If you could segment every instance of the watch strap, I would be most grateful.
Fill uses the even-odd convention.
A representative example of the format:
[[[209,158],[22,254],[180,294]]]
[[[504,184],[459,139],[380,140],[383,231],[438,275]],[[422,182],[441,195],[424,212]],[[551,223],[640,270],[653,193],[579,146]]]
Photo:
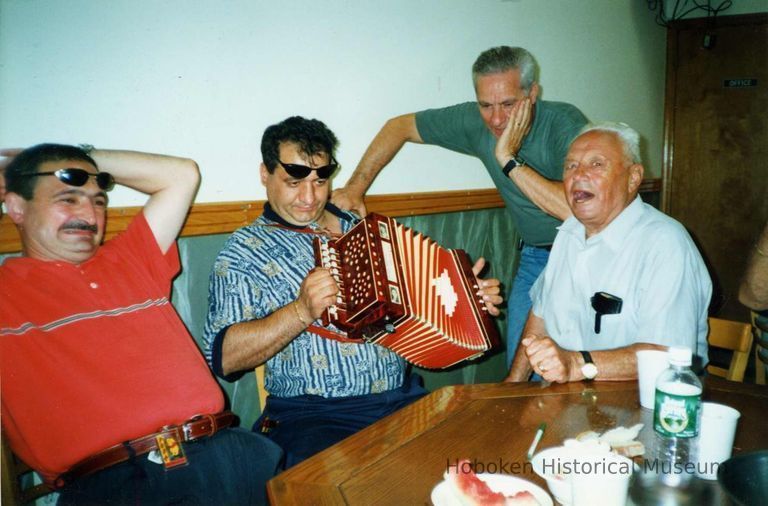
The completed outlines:
[[[514,169],[525,164],[524,160],[516,156],[512,156],[512,157],[505,165],[502,170],[505,177],[509,177],[510,172]]]
[[[590,353],[587,351],[582,350],[580,352],[584,360],[585,364],[594,364],[594,362],[592,358]]]

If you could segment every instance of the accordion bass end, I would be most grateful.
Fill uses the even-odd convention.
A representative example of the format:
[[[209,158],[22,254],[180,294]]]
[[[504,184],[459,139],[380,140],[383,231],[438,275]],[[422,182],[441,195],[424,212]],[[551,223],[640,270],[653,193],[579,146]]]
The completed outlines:
[[[325,242],[317,237],[314,242],[316,265],[330,270],[339,286],[336,302],[323,313],[322,320],[324,325],[332,324],[346,333],[347,340],[375,343],[388,348],[415,365],[431,369],[447,368],[460,362],[478,357],[499,344],[497,329],[478,292],[479,288],[468,257],[463,250],[443,248],[427,237],[384,216],[372,213],[339,238]]]

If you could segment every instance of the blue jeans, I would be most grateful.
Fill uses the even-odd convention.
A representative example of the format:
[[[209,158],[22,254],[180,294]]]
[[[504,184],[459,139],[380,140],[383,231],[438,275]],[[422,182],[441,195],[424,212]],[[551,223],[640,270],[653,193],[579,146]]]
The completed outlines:
[[[532,304],[529,293],[532,286],[546,265],[550,253],[545,249],[524,245],[521,251],[519,266],[507,298],[507,352],[506,363],[509,370]]]
[[[326,398],[314,395],[304,395],[286,398],[268,396],[264,412],[254,425],[253,430],[264,432],[266,436],[279,445],[285,453],[285,468],[287,469],[426,395],[427,391],[421,385],[421,377],[414,374],[405,379],[404,385],[399,388],[375,394],[336,398]]]
[[[144,455],[77,480],[62,490],[57,505],[117,504],[166,505],[244,505],[267,504],[266,481],[276,474],[282,455],[278,445],[261,436],[240,428],[221,430],[213,436],[182,445],[189,464],[166,470],[163,465],[152,462]]]

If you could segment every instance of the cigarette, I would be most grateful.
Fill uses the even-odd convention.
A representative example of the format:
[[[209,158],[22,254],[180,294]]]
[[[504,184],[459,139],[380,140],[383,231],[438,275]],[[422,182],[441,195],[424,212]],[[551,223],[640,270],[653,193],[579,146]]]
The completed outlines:
[[[541,439],[546,428],[546,423],[541,423],[538,428],[530,447],[527,453],[527,459],[530,460],[532,459],[535,451]]]

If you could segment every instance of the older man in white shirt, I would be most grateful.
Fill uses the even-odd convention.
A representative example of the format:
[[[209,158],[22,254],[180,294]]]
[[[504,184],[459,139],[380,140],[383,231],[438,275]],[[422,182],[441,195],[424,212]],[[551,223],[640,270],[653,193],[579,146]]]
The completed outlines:
[[[564,188],[567,201],[573,213],[559,228],[548,265],[531,290],[533,305],[506,381],[526,381],[532,372],[551,382],[634,379],[637,375],[635,352],[641,349],[665,349],[670,345],[688,346],[703,364],[707,362],[707,311],[712,289],[710,277],[698,250],[682,225],[642,201],[637,193],[644,173],[639,154],[639,134],[625,124],[606,123],[586,127],[570,146],[564,169]]]

